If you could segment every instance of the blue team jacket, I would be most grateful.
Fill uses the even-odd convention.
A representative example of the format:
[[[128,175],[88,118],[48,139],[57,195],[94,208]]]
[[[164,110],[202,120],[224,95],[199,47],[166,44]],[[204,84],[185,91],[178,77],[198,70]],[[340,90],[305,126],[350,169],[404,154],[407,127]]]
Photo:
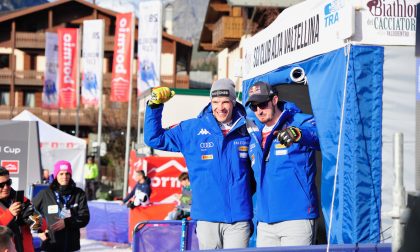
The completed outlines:
[[[234,125],[231,131],[224,137],[218,124],[212,113],[211,104],[207,105],[197,118],[187,120],[170,129],[162,129],[161,121],[163,105],[153,108],[147,106],[145,118],[145,129],[144,138],[147,145],[156,149],[182,153],[186,161],[192,190],[192,200],[191,215],[192,219],[213,222],[233,223],[239,221],[247,221],[252,219],[252,206],[250,182],[251,175],[250,161],[248,157],[248,148],[250,137],[246,129],[245,116],[245,111],[242,105],[237,103],[233,111],[233,117]]]
[[[269,223],[274,223],[287,220],[308,219],[313,219],[318,217],[318,202],[317,191],[315,183],[316,170],[315,157],[315,150],[319,150],[319,143],[316,130],[316,126],[313,116],[304,114],[292,103],[286,102],[283,108],[283,112],[273,130],[266,140],[266,146],[264,150],[261,148],[262,130],[263,125],[259,128],[254,124],[252,125],[248,124],[248,130],[251,135],[251,141],[249,149],[249,154],[251,158],[251,162],[257,186],[256,193],[256,217],[258,221]],[[283,129],[289,126],[295,126],[302,130],[302,138],[298,143],[294,143],[288,148],[281,144],[273,135],[274,131]]]

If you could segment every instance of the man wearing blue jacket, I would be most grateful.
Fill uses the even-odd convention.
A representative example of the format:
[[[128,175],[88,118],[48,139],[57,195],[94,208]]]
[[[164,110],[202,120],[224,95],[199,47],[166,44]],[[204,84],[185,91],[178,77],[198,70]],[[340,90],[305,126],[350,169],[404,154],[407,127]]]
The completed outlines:
[[[304,114],[292,103],[279,100],[277,94],[269,84],[264,82],[257,82],[249,89],[249,97],[246,103],[263,126],[258,127],[254,124],[248,124],[248,130],[251,136],[251,141],[249,151],[252,167],[257,185],[256,194],[256,218],[258,222],[256,247],[292,246],[312,244],[314,236],[314,221],[318,216],[318,201],[315,180],[316,173],[315,150],[320,150],[315,121],[313,116]]]
[[[245,110],[243,106],[236,102],[234,83],[228,79],[220,79],[213,84],[210,91],[211,101],[196,118],[183,121],[178,125],[170,129],[163,129],[161,123],[163,104],[175,94],[169,88],[163,87],[153,89],[146,111],[145,120],[145,143],[149,146],[157,149],[182,153],[186,161],[191,185],[192,197],[191,218],[197,221],[197,234],[200,249],[243,248],[247,247],[250,235],[250,221],[252,217],[252,207],[250,181],[252,176],[248,154],[248,148],[250,137],[246,129]]]

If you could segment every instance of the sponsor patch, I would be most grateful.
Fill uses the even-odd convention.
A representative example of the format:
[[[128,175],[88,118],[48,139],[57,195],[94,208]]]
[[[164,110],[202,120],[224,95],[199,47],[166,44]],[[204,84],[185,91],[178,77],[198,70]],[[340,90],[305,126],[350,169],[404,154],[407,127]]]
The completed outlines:
[[[280,144],[275,144],[275,149],[281,149],[286,148],[286,146],[282,144],[278,143]]]
[[[288,153],[288,150],[286,149],[278,149],[280,150],[276,150],[275,153],[276,156],[285,155],[289,154]]]
[[[201,159],[204,160],[212,160],[213,159],[213,155],[202,155]]]
[[[249,155],[245,152],[240,152],[239,155],[240,158],[247,158],[248,156]]]
[[[239,148],[239,151],[242,151],[247,152],[248,151],[248,147],[246,146],[239,146],[238,150]]]

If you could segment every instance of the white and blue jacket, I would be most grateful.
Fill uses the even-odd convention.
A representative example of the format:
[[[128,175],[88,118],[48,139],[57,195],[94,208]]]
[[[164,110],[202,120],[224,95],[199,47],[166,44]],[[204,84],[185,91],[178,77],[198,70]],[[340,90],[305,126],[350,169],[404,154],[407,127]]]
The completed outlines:
[[[263,124],[259,129],[254,123],[248,123],[248,130],[251,135],[251,141],[249,149],[249,153],[257,186],[256,191],[256,217],[257,221],[268,223],[273,223],[290,220],[309,219],[314,219],[318,217],[318,202],[317,191],[315,183],[316,170],[315,155],[315,150],[320,150],[315,121],[313,116],[302,113],[293,103],[285,102],[282,108],[283,112],[266,141],[264,151],[261,146],[262,134],[262,130]],[[288,148],[281,144],[272,133],[293,125],[301,130],[302,136],[299,142],[293,144]]]
[[[197,118],[187,120],[170,129],[162,129],[161,121],[163,105],[152,108],[147,106],[145,118],[145,142],[148,146],[161,150],[176,152],[181,152],[185,158],[188,169],[192,192],[192,200],[191,215],[192,219],[197,220],[213,222],[232,223],[240,221],[247,221],[252,219],[252,210],[251,189],[250,185],[251,175],[250,161],[248,157],[248,148],[250,137],[246,129],[245,116],[245,110],[241,104],[236,103],[232,115],[234,124],[229,133],[224,137],[220,128],[212,113],[211,104],[207,105]]]

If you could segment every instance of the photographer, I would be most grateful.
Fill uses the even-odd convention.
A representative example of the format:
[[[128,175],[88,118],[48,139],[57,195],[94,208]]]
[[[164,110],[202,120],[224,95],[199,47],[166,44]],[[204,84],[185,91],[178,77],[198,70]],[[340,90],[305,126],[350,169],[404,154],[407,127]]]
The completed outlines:
[[[34,214],[34,210],[31,202],[27,198],[23,197],[22,203],[15,200],[16,192],[11,186],[12,182],[9,175],[9,171],[3,167],[0,167],[0,225],[8,226],[12,231],[14,235],[14,242],[16,247],[16,251],[21,252],[34,252],[31,232],[30,231],[30,226],[37,230],[40,226],[40,219],[38,215]],[[36,223],[32,221],[36,219]]]

